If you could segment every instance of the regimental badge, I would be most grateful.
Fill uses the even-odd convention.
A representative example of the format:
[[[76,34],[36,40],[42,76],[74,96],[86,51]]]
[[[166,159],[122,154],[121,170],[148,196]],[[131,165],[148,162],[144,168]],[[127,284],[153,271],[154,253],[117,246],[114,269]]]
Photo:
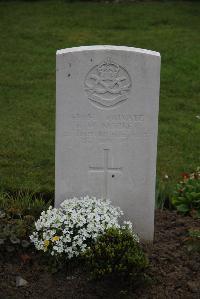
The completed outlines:
[[[100,64],[93,67],[88,73],[85,79],[84,86],[88,96],[88,99],[94,104],[99,107],[106,108],[112,107],[128,99],[128,95],[131,87],[131,80],[130,76],[126,70],[122,67],[113,61],[108,57],[105,61]]]

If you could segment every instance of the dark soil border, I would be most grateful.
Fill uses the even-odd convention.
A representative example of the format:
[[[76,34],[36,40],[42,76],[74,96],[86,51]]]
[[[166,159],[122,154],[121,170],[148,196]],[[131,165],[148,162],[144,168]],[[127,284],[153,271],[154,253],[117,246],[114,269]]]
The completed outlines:
[[[162,210],[157,210],[155,220],[155,237],[153,245],[145,245],[144,248],[150,260],[150,266],[147,273],[151,278],[149,283],[139,287],[129,293],[123,289],[123,286],[115,282],[108,281],[94,282],[89,282],[84,273],[77,272],[71,273],[64,273],[64,271],[54,274],[49,273],[41,263],[38,255],[33,252],[31,261],[23,264],[17,256],[8,258],[5,254],[1,254],[0,261],[0,299],[21,299],[25,298],[38,299],[44,299],[48,298],[57,299],[91,299],[100,298],[105,299],[110,298],[161,298],[176,298],[192,299],[190,298],[200,299],[200,253],[188,253],[185,243],[185,239],[188,234],[188,229],[200,227],[200,221],[188,216],[185,217],[178,214],[174,211]],[[16,287],[16,275],[19,275],[28,281],[27,285],[23,287]]]

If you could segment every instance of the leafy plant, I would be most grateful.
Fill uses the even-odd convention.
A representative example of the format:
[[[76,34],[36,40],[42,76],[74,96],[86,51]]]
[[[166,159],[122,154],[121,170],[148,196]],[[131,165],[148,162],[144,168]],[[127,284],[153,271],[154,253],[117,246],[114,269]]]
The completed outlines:
[[[200,229],[193,229],[189,230],[189,235],[185,240],[187,247],[188,251],[191,252],[195,251],[200,252]]]
[[[6,193],[0,193],[0,249],[5,250],[11,252],[17,249],[23,248],[26,249],[30,244],[29,240],[29,236],[33,229],[34,222],[39,215],[42,210],[47,209],[50,203],[46,203],[43,199],[39,198],[34,198],[33,194],[27,193],[20,193],[15,197],[12,196]]]
[[[198,217],[200,217],[200,167],[198,167],[196,171],[190,174],[184,173],[182,175],[182,179],[177,185],[172,198],[172,203],[176,209],[180,212],[184,214],[188,214],[189,213]]]
[[[95,279],[98,278],[110,277],[117,278],[134,283],[135,283],[144,277],[144,272],[148,265],[148,260],[141,248],[138,241],[129,229],[126,227],[124,228],[111,228],[107,230],[104,234],[100,236],[97,240],[85,253],[86,261],[91,274],[91,277]]]

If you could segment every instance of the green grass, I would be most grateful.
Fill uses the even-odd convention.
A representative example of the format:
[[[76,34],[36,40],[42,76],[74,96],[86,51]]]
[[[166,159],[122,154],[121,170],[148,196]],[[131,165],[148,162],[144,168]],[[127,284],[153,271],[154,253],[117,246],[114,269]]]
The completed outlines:
[[[55,53],[57,49],[82,45],[105,44],[126,45],[160,51],[162,58],[158,152],[157,174],[160,180],[167,173],[171,180],[175,181],[181,171],[194,169],[200,162],[200,120],[195,116],[200,114],[200,3],[196,2],[138,2],[130,4],[82,3],[69,3],[61,1],[27,2],[6,2],[0,2],[0,87],[0,188],[8,190],[27,189],[34,192],[52,192],[54,187],[55,87]]]

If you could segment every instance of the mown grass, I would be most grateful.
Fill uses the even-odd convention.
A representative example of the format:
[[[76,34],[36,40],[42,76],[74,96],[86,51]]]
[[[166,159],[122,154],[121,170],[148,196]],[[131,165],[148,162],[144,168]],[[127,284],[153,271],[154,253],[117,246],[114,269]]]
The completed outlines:
[[[0,188],[8,190],[28,189],[34,192],[52,192],[54,187],[55,87],[55,53],[57,49],[80,45],[107,44],[126,45],[155,50],[161,52],[162,58],[158,151],[157,176],[161,181],[166,173],[173,182],[180,172],[195,169],[200,163],[200,119],[196,118],[200,113],[200,4],[196,2],[140,2],[125,4],[112,4],[88,2],[72,3],[61,1],[25,2],[6,2],[0,2],[0,86]]]

